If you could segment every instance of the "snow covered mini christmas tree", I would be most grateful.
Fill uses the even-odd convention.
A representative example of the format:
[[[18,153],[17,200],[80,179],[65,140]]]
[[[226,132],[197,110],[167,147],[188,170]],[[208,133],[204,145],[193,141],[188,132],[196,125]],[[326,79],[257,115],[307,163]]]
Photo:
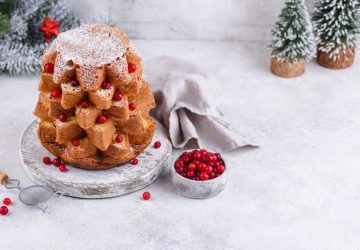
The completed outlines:
[[[313,56],[315,51],[314,40],[312,32],[312,28],[310,18],[303,0],[286,0],[285,6],[282,10],[278,20],[275,24],[272,31],[272,42],[271,46],[272,50],[271,71],[275,74],[284,77],[295,77],[304,73],[305,61],[310,60]]]
[[[318,46],[317,57],[317,62],[324,67],[338,69],[349,67],[352,65],[355,51],[358,20],[358,14],[359,0],[320,0],[315,4],[315,8],[313,16],[315,34],[317,39]]]

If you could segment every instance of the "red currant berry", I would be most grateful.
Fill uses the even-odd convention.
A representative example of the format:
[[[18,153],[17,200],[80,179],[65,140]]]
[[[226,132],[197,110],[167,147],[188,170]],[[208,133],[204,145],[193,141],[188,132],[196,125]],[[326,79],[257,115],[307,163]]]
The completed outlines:
[[[199,178],[201,181],[204,181],[209,179],[209,175],[208,174],[203,172],[204,173],[200,173]]]
[[[161,147],[161,142],[160,141],[156,141],[154,144],[154,148],[156,148],[157,149]]]
[[[44,72],[46,73],[53,74],[54,72],[54,64],[50,63],[46,63],[44,66]]]
[[[61,91],[58,89],[54,89],[51,93],[51,97],[54,98],[60,98],[61,96]]]
[[[220,153],[215,153],[216,158],[217,156],[217,160],[223,159],[222,158],[222,157]]]
[[[203,149],[202,150],[201,148],[200,153],[202,156],[206,156],[207,154],[207,150]]]
[[[122,95],[119,91],[115,91],[113,96],[113,100],[116,101],[120,101],[122,99]]]
[[[177,160],[175,163],[175,167],[178,169],[182,169],[184,166],[184,162],[181,160]]]
[[[59,116],[59,120],[62,122],[66,122],[67,120],[67,115],[66,114],[62,114]]]
[[[117,143],[121,143],[123,141],[123,137],[121,135],[117,135],[115,139],[115,140]]]
[[[1,215],[5,215],[8,214],[8,208],[5,206],[1,206],[0,209],[0,213]]]
[[[185,157],[181,160],[183,160],[185,164],[186,164],[190,163],[191,159],[189,157]]]
[[[212,172],[207,175],[209,175],[209,179],[211,179],[215,178],[215,174],[216,173]]]
[[[80,140],[73,140],[72,143],[72,145],[76,147],[79,146],[80,146]]]
[[[186,175],[187,178],[192,179],[194,176],[194,172],[192,171],[188,171]]]
[[[11,203],[12,202],[10,198],[4,198],[3,200],[3,204],[7,206],[9,206]]]
[[[195,166],[197,166],[201,163],[199,162],[201,161],[195,160],[194,159],[193,164],[195,164]]]
[[[103,115],[99,115],[97,118],[97,122],[101,124],[105,123],[106,121],[106,116],[102,114]]]
[[[136,65],[132,63],[128,63],[128,72],[131,73],[135,72],[137,68],[137,66]]]
[[[206,172],[207,168],[207,165],[204,163],[200,163],[198,167],[199,172]]]
[[[43,157],[42,162],[43,160],[43,163],[47,165],[51,164],[51,160],[50,157]]]
[[[148,200],[152,197],[151,196],[150,192],[144,192],[143,195],[142,194],[144,200]]]
[[[209,174],[213,172],[213,168],[211,166],[207,166],[206,172]]]
[[[72,87],[76,87],[80,86],[80,84],[77,80],[73,80],[70,82]]]
[[[138,163],[138,159],[135,158],[131,161],[132,165],[137,165]]]
[[[101,86],[102,89],[110,89],[111,85],[111,83],[107,81],[104,81]]]
[[[207,154],[206,159],[207,162],[214,162],[218,159],[217,158],[215,155],[211,154]]]
[[[220,174],[224,172],[225,170],[225,169],[224,165],[220,165],[216,167],[216,172]]]
[[[84,109],[88,108],[89,106],[89,105],[88,101],[82,101],[81,103],[81,107]]]
[[[194,163],[190,163],[188,166],[188,171],[190,171],[194,172],[196,169],[196,165]]]
[[[60,172],[66,172],[67,170],[67,168],[65,164],[61,164],[59,167]]]
[[[136,108],[136,104],[134,103],[129,103],[128,108],[129,106],[129,110],[134,111]]]
[[[58,167],[62,164],[61,163],[60,157],[59,159],[58,157],[53,160],[53,165],[57,167]]]
[[[194,153],[193,154],[193,159],[195,160],[199,160],[201,158],[201,154],[198,152]]]

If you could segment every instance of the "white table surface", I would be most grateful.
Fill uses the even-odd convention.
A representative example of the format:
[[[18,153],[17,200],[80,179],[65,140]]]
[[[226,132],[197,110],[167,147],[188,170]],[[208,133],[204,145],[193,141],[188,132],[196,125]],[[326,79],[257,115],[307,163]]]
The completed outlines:
[[[269,61],[265,45],[261,43],[224,42],[158,41],[146,41],[138,40],[134,42],[144,59],[162,55],[175,55],[202,65],[217,75],[222,86],[217,102],[229,121],[243,132],[254,137],[261,147],[257,149],[238,150],[225,155],[229,168],[229,178],[227,188],[216,198],[205,200],[192,200],[177,194],[172,186],[168,169],[154,184],[145,189],[151,192],[152,199],[146,202],[141,199],[141,191],[117,198],[97,200],[85,200],[65,197],[51,201],[47,214],[17,202],[16,194],[0,186],[0,199],[9,196],[15,201],[8,216],[0,216],[0,249],[261,249],[355,249],[360,247],[360,95],[359,66],[358,59],[352,68],[338,71],[325,69],[313,62],[307,65],[305,76],[294,79],[283,79],[272,75],[268,69]],[[23,185],[32,184],[21,168],[19,152],[19,141],[23,130],[35,118],[32,114],[38,94],[37,90],[38,76],[10,77],[0,75],[0,169],[8,173],[11,177],[20,179]]]

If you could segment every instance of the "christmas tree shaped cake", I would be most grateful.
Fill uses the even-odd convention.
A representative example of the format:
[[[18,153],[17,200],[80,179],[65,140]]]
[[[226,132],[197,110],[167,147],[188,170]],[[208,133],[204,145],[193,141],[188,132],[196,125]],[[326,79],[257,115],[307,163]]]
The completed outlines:
[[[358,23],[359,25],[358,14],[360,1],[356,0],[321,0],[316,2],[313,16],[314,24],[314,29],[318,44],[317,61],[320,65],[330,68],[335,68],[339,69],[348,67],[352,65],[356,46],[356,36],[358,32]]]
[[[310,18],[303,0],[287,0],[279,16],[279,20],[275,24],[272,30],[272,38],[271,42],[272,54],[271,69],[274,74],[285,77],[293,77],[303,74],[305,62],[309,60],[313,57],[315,50],[311,23]]]
[[[130,43],[126,34],[120,29],[101,24],[90,24],[60,34],[43,54],[41,79],[38,87],[40,92],[39,97],[34,113],[40,120],[38,131],[38,137],[44,147],[67,163],[86,169],[107,169],[129,161],[142,152],[152,139],[155,129],[155,122],[149,115],[149,110],[155,107],[155,102],[148,83],[142,79],[141,58]]]

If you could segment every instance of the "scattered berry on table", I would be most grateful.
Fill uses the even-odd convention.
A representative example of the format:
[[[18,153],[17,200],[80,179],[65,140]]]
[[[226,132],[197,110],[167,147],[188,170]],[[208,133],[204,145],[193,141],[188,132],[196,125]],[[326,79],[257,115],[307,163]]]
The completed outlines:
[[[161,142],[160,141],[156,141],[154,144],[154,148],[156,148],[157,149],[161,147]]]
[[[8,214],[8,208],[5,206],[1,206],[0,209],[0,213],[1,215],[5,215]]]
[[[10,198],[6,197],[8,198],[4,198],[3,201],[3,203],[4,205],[9,206],[11,203],[12,202]]]
[[[143,194],[143,198],[144,200],[148,200],[152,197],[151,196],[150,192],[144,192]]]

